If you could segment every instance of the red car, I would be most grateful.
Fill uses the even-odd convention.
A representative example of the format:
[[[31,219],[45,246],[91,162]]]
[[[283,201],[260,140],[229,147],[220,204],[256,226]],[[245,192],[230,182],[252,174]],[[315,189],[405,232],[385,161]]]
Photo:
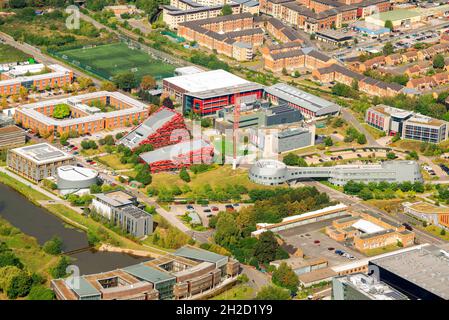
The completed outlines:
[[[315,240],[314,243],[315,244],[320,244],[320,241],[319,240]]]
[[[73,151],[78,150],[78,147],[73,147],[72,149]]]
[[[215,206],[212,206],[211,209],[213,211],[219,211],[219,208]]]

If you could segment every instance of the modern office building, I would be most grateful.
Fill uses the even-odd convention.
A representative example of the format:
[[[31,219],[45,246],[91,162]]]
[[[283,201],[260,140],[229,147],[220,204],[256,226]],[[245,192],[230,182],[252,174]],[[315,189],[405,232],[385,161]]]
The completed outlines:
[[[25,130],[13,125],[13,126],[0,127],[0,149],[15,147],[22,145],[24,145],[26,141],[26,135]]]
[[[70,165],[62,166],[57,168],[57,172],[56,176],[57,180],[57,185],[59,190],[71,190],[75,191],[83,189],[89,189],[90,186],[97,183],[98,179],[98,172],[92,169]]]
[[[128,96],[119,92],[98,91],[60,99],[49,100],[23,105],[16,110],[14,116],[16,123],[20,123],[22,127],[29,129],[37,133],[68,133],[72,131],[81,134],[98,132],[107,129],[111,130],[128,126],[140,123],[148,117],[149,110],[147,105]],[[66,106],[70,109],[70,113],[66,118],[58,119],[53,116],[55,108],[60,105]]]
[[[20,88],[23,87],[29,90],[35,87],[38,91],[42,91],[48,88],[62,87],[67,84],[71,84],[73,80],[73,71],[71,70],[56,64],[46,66],[42,64],[29,64],[25,65],[20,65],[12,66],[10,70],[0,73],[0,95],[7,95],[19,94]]]
[[[262,98],[263,92],[263,85],[248,81],[223,70],[213,70],[197,73],[163,79],[163,87],[164,93],[174,97],[176,101],[182,104],[183,114],[193,112],[199,115],[211,115],[225,107],[232,106],[243,103],[253,103],[258,99]]]
[[[448,137],[448,123],[444,121],[419,114],[414,112],[391,107],[384,105],[378,105],[368,109],[366,113],[365,120],[368,124],[387,133],[389,135],[394,135],[399,134],[401,138],[433,143],[438,143],[447,139]]]
[[[153,220],[152,215],[141,209],[142,206],[138,203],[137,198],[128,192],[126,191],[118,190],[105,193],[96,194],[91,206],[93,212],[101,215],[113,223],[120,226],[124,231],[138,238],[153,233]]]
[[[449,207],[438,206],[434,204],[426,202],[420,201],[413,203],[407,202],[403,203],[404,212],[412,215],[419,219],[438,226],[442,228],[449,229]]]
[[[374,259],[369,262],[369,267],[380,280],[404,294],[411,300],[449,300],[449,253],[446,251],[434,245],[429,245],[417,250],[412,250],[391,255],[377,259]]]
[[[212,161],[214,153],[214,147],[202,139],[189,140],[180,142],[180,143],[160,148],[153,151],[147,152],[140,154],[140,158],[149,165],[152,173],[156,172],[178,170],[184,167],[189,167],[194,164],[198,164],[205,163],[210,164]]]
[[[405,295],[384,283],[377,280],[372,276],[361,273],[354,274],[332,278],[332,299],[335,300],[409,300]]]
[[[26,146],[9,150],[7,156],[7,165],[9,169],[22,176],[34,182],[38,182],[46,178],[55,177],[57,173],[57,167],[68,165],[75,165],[75,160],[74,156],[63,151],[47,143],[41,143],[33,145]]]
[[[250,129],[249,136],[249,141],[258,148],[263,151],[269,151],[274,154],[277,154],[315,145],[315,126],[303,127],[296,127],[292,126],[285,129]]]
[[[340,111],[340,106],[334,103],[321,98],[286,84],[282,83],[277,83],[265,89],[266,94],[266,98],[275,104],[286,104],[290,107],[300,110],[304,117],[309,118],[321,117],[331,115],[337,115]]]
[[[282,162],[270,159],[261,159],[251,166],[249,173],[250,180],[256,183],[267,185],[277,185],[292,181],[297,181],[310,178],[327,178],[332,183],[336,185],[343,185],[350,181],[363,182],[367,183],[372,182],[381,182],[381,181],[402,183],[406,181],[415,182],[424,182],[421,174],[419,165],[414,161],[386,161],[380,164],[366,165],[339,165],[331,167],[299,167],[287,166]]]
[[[284,104],[277,106],[270,106],[270,103],[261,103],[257,101],[254,105],[250,106],[244,105],[248,109],[242,110],[242,106],[240,106],[239,128],[243,129],[248,128],[271,128],[279,126],[285,126],[297,124],[304,119],[300,111]],[[235,118],[234,115],[234,107],[229,108],[224,108],[217,112],[217,117],[215,121],[215,128],[224,134],[226,130],[233,130]]]
[[[189,138],[189,133],[185,125],[183,116],[177,112],[168,108],[162,107],[153,113],[142,123],[121,139],[119,143],[133,149],[143,144],[151,144],[154,148],[158,148],[169,145],[178,143],[180,141]]]
[[[55,293],[58,300],[110,300],[114,299],[127,300],[147,300],[190,299],[195,296],[214,289],[228,279],[234,279],[240,273],[240,266],[238,262],[227,257],[195,247],[185,246],[170,254],[162,255],[152,260],[113,271],[98,274],[70,277],[66,280],[62,279],[52,280],[51,286]]]

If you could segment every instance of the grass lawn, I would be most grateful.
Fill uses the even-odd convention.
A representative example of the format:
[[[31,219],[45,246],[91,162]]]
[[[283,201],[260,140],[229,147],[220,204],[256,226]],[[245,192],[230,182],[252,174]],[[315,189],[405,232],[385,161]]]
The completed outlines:
[[[404,150],[409,151],[415,151],[419,153],[420,153],[420,147],[422,142],[418,141],[408,140],[404,140],[402,139],[390,144],[391,147],[393,147]]]
[[[9,248],[13,250],[14,253],[26,267],[29,270],[33,272],[38,272],[48,276],[48,269],[57,263],[58,257],[47,254],[43,251],[37,242],[36,239],[23,233],[18,229],[14,227],[5,220],[0,218],[0,242],[5,242]]]
[[[161,187],[165,187],[169,188],[174,185],[181,186],[187,184],[193,191],[202,189],[204,185],[208,184],[212,187],[223,187],[228,184],[235,185],[242,185],[249,189],[264,188],[264,186],[256,184],[250,181],[248,177],[248,171],[241,169],[232,170],[232,166],[228,165],[223,166],[218,166],[214,169],[196,175],[189,171],[191,178],[191,182],[187,183],[180,179],[178,173],[157,173],[152,175],[153,178],[151,186],[156,188]]]
[[[400,249],[402,249],[402,247],[401,247],[396,244],[392,244],[384,247],[366,250],[364,252],[365,255],[370,257],[373,256],[377,255],[394,251]]]
[[[120,73],[130,71],[135,73],[136,78],[140,80],[143,76],[148,74],[152,76],[156,79],[160,79],[173,76],[174,66],[152,58],[150,55],[138,49],[131,49],[126,44],[120,43],[114,43],[83,49],[84,48],[62,51],[60,53],[66,61],[77,61],[90,67],[89,71],[98,72],[108,78],[116,75]]]
[[[230,289],[210,299],[211,300],[249,300],[254,298],[255,297],[255,293],[253,288],[246,284],[238,284],[236,285]]]
[[[22,194],[27,198],[32,201],[35,202],[39,200],[50,200],[50,198],[43,194],[33,189],[33,187],[28,186],[12,178],[6,174],[1,172],[0,173],[0,183],[2,183],[11,187],[16,190]]]
[[[94,158],[94,160],[103,164],[115,170],[120,170],[131,169],[135,166],[132,164],[122,164],[120,161],[120,155],[118,154],[110,154],[108,155]]]
[[[449,231],[446,230],[445,235],[440,235],[442,228],[439,227],[434,225],[431,225],[426,227],[423,229],[430,233],[437,236],[438,237],[446,241],[449,241]]]
[[[32,57],[31,56],[11,46],[4,44],[0,44],[0,63],[19,62],[25,61]]]
[[[366,123],[362,123],[362,125],[373,137],[373,138],[377,140],[378,139],[385,136],[385,132],[371,126]]]
[[[384,200],[373,199],[365,201],[366,203],[384,211],[389,212],[394,212],[398,210],[401,210],[404,199],[392,199]]]

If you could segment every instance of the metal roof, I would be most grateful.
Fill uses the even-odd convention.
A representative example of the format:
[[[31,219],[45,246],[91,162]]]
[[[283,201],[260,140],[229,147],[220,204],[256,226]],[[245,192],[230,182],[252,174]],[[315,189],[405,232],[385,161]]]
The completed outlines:
[[[223,260],[224,259],[228,259],[228,257],[215,253],[205,250],[189,246],[186,246],[179,249],[173,253],[174,255],[192,259],[197,260],[209,262],[216,263]]]
[[[84,297],[101,295],[101,293],[86,280],[82,277],[77,276],[79,277],[71,277],[66,280],[65,281],[66,285],[76,293],[80,298]]]
[[[141,263],[139,264],[123,268],[122,270],[138,278],[155,284],[169,280],[175,279],[177,278],[166,272],[163,272],[154,268],[152,268]]]
[[[323,115],[329,113],[338,112],[340,108],[337,104],[321,98],[286,84],[282,83],[278,83],[266,88],[266,92],[275,96],[290,103],[300,106],[314,112],[318,115]]]

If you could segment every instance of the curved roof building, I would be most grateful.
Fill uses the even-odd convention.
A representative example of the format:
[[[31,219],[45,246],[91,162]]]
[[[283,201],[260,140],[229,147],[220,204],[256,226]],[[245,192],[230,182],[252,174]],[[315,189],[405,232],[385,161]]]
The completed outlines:
[[[282,162],[270,159],[263,159],[258,161],[249,169],[249,176],[250,180],[256,183],[267,185],[278,185],[286,182],[314,178],[327,178],[332,183],[336,185],[343,185],[350,181],[365,182],[378,182],[385,181],[390,183],[395,182],[399,183],[407,181],[414,182],[424,182],[421,174],[419,165],[414,161],[386,161],[380,164],[364,165],[339,165],[332,167],[299,167],[287,166]]]
[[[81,189],[86,189],[97,182],[98,172],[94,170],[88,168],[78,167],[70,165],[65,166],[57,167],[57,185],[59,190],[66,189],[74,189],[72,190]]]

